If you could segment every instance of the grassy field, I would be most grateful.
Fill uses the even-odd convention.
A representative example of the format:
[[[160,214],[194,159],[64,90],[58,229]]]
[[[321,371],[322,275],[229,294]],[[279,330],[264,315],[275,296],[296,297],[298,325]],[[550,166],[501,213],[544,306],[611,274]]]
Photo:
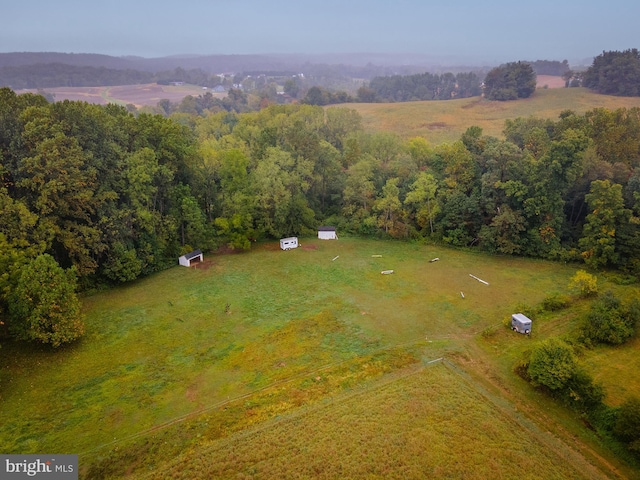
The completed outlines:
[[[560,113],[564,110],[570,109],[578,113],[601,107],[610,109],[640,107],[640,97],[618,97],[597,94],[583,88],[538,88],[531,98],[507,102],[491,101],[478,97],[454,100],[375,104],[348,104],[344,106],[358,111],[363,118],[363,124],[368,131],[379,132],[393,132],[404,138],[422,136],[433,144],[457,141],[469,126],[481,126],[485,135],[502,137],[505,119],[533,116],[557,120]]]
[[[156,106],[160,100],[166,99],[178,104],[186,95],[198,96],[204,93],[202,87],[191,85],[175,85],[141,84],[135,85],[92,87],[59,87],[42,89],[47,93],[53,94],[55,101],[72,100],[104,105],[111,103],[122,105],[132,104],[139,108],[145,106]],[[221,98],[227,94],[211,93],[216,97]],[[36,90],[24,90],[35,92]],[[16,93],[23,93],[22,90]]]
[[[243,438],[276,438],[289,425],[278,421],[300,414],[284,446],[296,441],[298,431],[305,452],[283,448],[273,454],[281,468],[289,464],[290,472],[257,470],[258,477],[284,478],[322,454],[335,459],[324,474],[331,477],[343,460],[329,453],[332,436],[352,430],[353,414],[337,430],[319,429],[313,439],[307,438],[327,411],[335,423],[345,415],[341,402],[330,403],[332,398],[344,398],[353,410],[366,405],[390,414],[398,405],[398,424],[407,427],[411,418],[426,416],[414,445],[430,445],[439,455],[406,463],[409,477],[418,471],[470,478],[482,459],[492,458],[513,443],[510,424],[519,424],[514,434],[540,455],[542,478],[595,478],[580,472],[581,453],[568,466],[558,467],[556,447],[506,413],[514,407],[502,407],[497,419],[487,400],[478,399],[478,386],[447,369],[424,369],[432,359],[467,357],[470,346],[479,341],[485,345],[485,363],[494,363],[495,375],[509,377],[514,360],[531,342],[504,329],[503,322],[521,303],[536,304],[551,292],[563,292],[575,267],[533,260],[479,255],[430,245],[350,239],[326,242],[303,238],[301,248],[282,253],[276,243],[260,244],[247,254],[209,255],[199,269],[176,267],[131,284],[83,299],[88,332],[81,342],[56,352],[43,348],[34,353],[16,344],[3,344],[0,368],[0,451],[8,453],[64,452],[80,454],[83,478],[122,478],[126,472],[138,476],[150,471],[160,476],[166,459],[207,462],[208,455],[223,455]],[[386,442],[379,433],[391,427],[376,425],[382,416],[379,412],[362,423],[358,444],[372,441],[368,458],[382,458]],[[540,337],[569,329],[571,313],[539,323]],[[244,447],[247,455],[237,453],[232,467],[249,476],[254,448]],[[456,459],[442,460],[458,450],[448,435],[463,431],[469,440]],[[513,470],[506,458],[490,462],[503,478],[511,478]],[[360,476],[358,455],[346,459],[345,476]],[[398,451],[413,441],[413,435],[396,430]],[[384,477],[384,469],[394,466],[386,460],[368,474]],[[581,434],[579,422],[572,426],[571,439]],[[405,406],[415,403],[415,416],[407,414]],[[362,388],[370,388],[372,393],[352,396]],[[437,421],[440,428],[430,433],[428,426]],[[267,468],[269,461],[263,459],[257,468]],[[509,388],[524,388],[515,379]],[[394,274],[381,276],[380,271],[392,269]],[[495,423],[495,431],[487,431],[486,425]],[[492,331],[489,341],[479,340]],[[470,274],[489,283],[476,282]],[[455,405],[456,415],[447,414]],[[431,389],[442,392],[435,398]]]
[[[608,347],[599,347],[588,353],[584,363],[595,373],[595,379],[605,387],[607,394],[607,403],[617,406],[624,402],[631,394],[640,395],[640,375],[629,375],[629,372],[640,372],[640,337],[636,337],[627,343],[614,348]]]

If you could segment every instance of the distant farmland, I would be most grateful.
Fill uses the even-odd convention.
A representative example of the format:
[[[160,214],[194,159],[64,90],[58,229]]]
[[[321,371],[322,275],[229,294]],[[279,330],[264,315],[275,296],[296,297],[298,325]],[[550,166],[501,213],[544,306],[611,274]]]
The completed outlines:
[[[145,106],[155,106],[160,100],[167,99],[174,103],[179,102],[188,95],[197,96],[206,92],[202,87],[191,85],[174,86],[174,85],[143,84],[139,85],[110,86],[96,87],[61,87],[41,89],[46,93],[51,93],[56,101],[70,100],[77,101],[84,101],[89,103],[105,105],[109,103],[114,103],[122,105],[132,104],[139,108]],[[213,93],[214,97],[221,98],[227,95],[222,93]],[[23,93],[22,90],[16,93]]]

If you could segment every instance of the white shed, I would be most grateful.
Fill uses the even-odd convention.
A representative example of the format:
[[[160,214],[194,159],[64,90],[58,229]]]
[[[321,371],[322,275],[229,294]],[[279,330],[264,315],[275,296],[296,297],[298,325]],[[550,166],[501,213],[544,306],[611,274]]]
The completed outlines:
[[[331,239],[337,239],[336,228],[332,226],[322,226],[318,228],[318,239],[328,240]]]
[[[199,249],[186,254],[179,257],[179,265],[189,267],[194,263],[203,262],[203,252]]]

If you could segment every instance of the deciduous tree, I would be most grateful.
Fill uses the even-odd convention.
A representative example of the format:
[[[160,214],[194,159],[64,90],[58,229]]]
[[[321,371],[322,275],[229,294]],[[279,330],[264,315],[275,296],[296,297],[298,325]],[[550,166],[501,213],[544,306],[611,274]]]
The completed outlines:
[[[436,201],[437,182],[433,175],[425,172],[420,172],[416,179],[410,187],[410,192],[405,196],[404,204],[411,207],[411,212],[418,226],[423,230],[428,224],[430,233],[434,234],[434,220],[440,210],[440,208]]]
[[[55,347],[76,340],[84,333],[84,326],[80,312],[80,304],[75,292],[76,284],[76,277],[74,269],[62,270],[50,255],[44,254],[37,257],[23,267],[17,284],[10,296],[10,305],[9,310],[11,318],[10,330],[19,338],[26,340],[50,344]]]
[[[373,210],[378,213],[377,223],[379,227],[383,228],[386,233],[396,237],[402,235],[400,226],[402,213],[402,204],[399,198],[398,179],[393,178],[388,180],[382,190],[382,194],[374,203]]]
[[[624,208],[624,203],[621,185],[611,183],[609,180],[597,180],[592,182],[590,192],[585,198],[591,212],[587,215],[582,236],[579,242],[585,262],[589,267],[596,269],[608,266],[614,266],[620,264],[619,251],[617,245],[617,229],[624,223],[628,223],[631,212]]]

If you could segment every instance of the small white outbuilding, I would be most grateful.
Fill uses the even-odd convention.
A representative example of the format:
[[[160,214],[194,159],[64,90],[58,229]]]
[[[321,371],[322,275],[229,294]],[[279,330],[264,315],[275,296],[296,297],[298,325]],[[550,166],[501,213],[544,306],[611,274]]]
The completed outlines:
[[[181,266],[190,267],[194,263],[203,262],[203,252],[199,249],[186,254],[179,257],[179,263]]]
[[[318,229],[318,239],[328,240],[333,239],[337,239],[336,228],[332,226],[320,226]]]

